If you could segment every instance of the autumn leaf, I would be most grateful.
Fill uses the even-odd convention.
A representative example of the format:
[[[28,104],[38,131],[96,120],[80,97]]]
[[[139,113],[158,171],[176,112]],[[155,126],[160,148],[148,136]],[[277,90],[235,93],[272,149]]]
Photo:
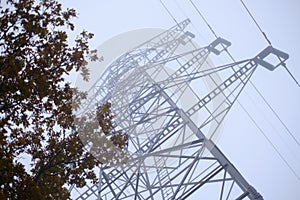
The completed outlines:
[[[75,31],[72,19],[78,15],[74,9],[63,10],[63,6],[55,0],[40,1],[36,0],[7,0],[5,8],[0,5],[0,178],[0,199],[67,199],[71,197],[65,186],[73,184],[79,187],[85,186],[87,180],[98,181],[92,169],[102,163],[98,160],[104,159],[104,155],[99,154],[97,158],[87,151],[79,134],[78,120],[74,114],[74,109],[79,108],[82,100],[86,98],[86,94],[72,87],[70,83],[65,82],[64,78],[72,71],[79,71],[86,81],[89,77],[89,72],[86,66],[88,57],[93,61],[99,60],[96,50],[90,50],[88,43],[94,35],[86,31],[79,33],[72,47],[68,42],[68,31]],[[114,136],[113,117],[109,110],[110,104],[103,104],[103,113],[99,112],[99,122],[93,125],[95,129],[103,129],[109,135],[106,139],[120,147],[125,147],[127,137],[123,134]],[[25,155],[29,157],[26,162],[30,162],[31,169],[25,168],[22,158]],[[93,113],[96,120],[97,114]],[[87,127],[86,123],[83,127]]]

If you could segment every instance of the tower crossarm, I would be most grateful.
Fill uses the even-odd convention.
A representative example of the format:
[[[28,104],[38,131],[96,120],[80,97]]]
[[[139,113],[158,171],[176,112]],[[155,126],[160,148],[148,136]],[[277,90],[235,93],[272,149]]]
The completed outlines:
[[[161,88],[166,89],[170,85],[176,84],[176,81],[183,82],[189,81],[196,78],[201,71],[199,71],[202,66],[205,62],[211,52],[212,52],[218,55],[232,44],[226,40],[222,38],[218,38],[207,46],[203,48],[198,49],[175,56],[166,58],[167,59],[154,63],[150,63],[155,65],[153,66],[145,65],[143,68],[148,69],[152,67],[159,67],[155,72],[156,74],[162,68],[161,65],[162,63],[164,65],[169,62],[180,58],[187,54],[194,55],[182,65],[180,65],[178,69],[170,76],[164,80],[159,82]],[[135,98],[130,104],[130,108],[133,112],[138,109],[148,101],[160,92],[159,90],[155,89],[153,90],[151,81],[149,84],[144,86],[146,88],[148,87],[149,90],[152,90],[149,95],[144,96]],[[219,50],[218,46],[222,46],[223,50]],[[208,70],[203,70],[206,71]],[[148,89],[144,90],[145,91]]]
[[[157,68],[156,73],[158,74],[158,70],[162,69],[160,65],[165,65],[168,63],[176,60],[179,64],[181,59],[184,57],[191,56],[184,64],[180,64],[179,68],[166,79],[160,83],[164,85],[171,82],[175,79],[177,79],[184,76],[185,75],[190,77],[191,79],[191,75],[197,73],[202,66],[206,61],[210,53],[214,53],[214,54],[218,55],[227,49],[231,44],[230,42],[224,39],[219,37],[207,46],[202,48],[199,48],[177,55],[168,56],[167,58],[153,62],[152,61],[152,66],[146,65],[143,67],[147,69],[152,68]],[[184,33],[190,35],[189,32]]]
[[[206,61],[207,58],[211,52],[217,55],[218,55],[223,51],[227,49],[231,44],[230,42],[224,39],[219,37],[207,46],[187,53],[193,55],[193,57],[187,61],[182,65],[170,76],[166,79],[166,83],[184,75],[189,75],[191,79],[192,78],[194,73],[195,75]],[[218,50],[220,46],[222,49]],[[179,56],[183,58],[184,55]],[[165,60],[167,61],[171,60],[169,59],[170,60]]]
[[[141,49],[150,49],[157,48],[162,45],[179,37],[183,33],[185,29],[190,23],[191,22],[190,19],[186,19],[181,22],[177,24],[169,29],[161,33],[150,39],[139,45],[130,51],[129,50],[128,54],[136,52],[138,49],[138,51]]]
[[[118,58],[115,62],[111,64],[108,68],[103,74],[95,83],[91,88],[95,88],[95,84],[100,85],[100,87],[96,87],[96,89],[93,93],[89,98],[90,100],[83,103],[82,110],[91,109],[88,107],[93,106],[92,102],[95,96],[102,96],[102,101],[106,101],[110,98],[112,90],[121,77],[129,71],[129,70],[146,65],[149,63],[159,62],[167,57],[173,54],[176,49],[181,45],[185,45],[190,42],[194,35],[189,32],[184,32],[184,30],[191,21],[187,19],[180,23],[164,32],[156,36],[142,44],[138,46],[129,52],[127,52]]]
[[[158,49],[154,48],[148,49],[143,50],[143,52],[130,56],[126,62],[114,63],[115,65],[111,67],[109,72],[107,74],[106,79],[100,80],[98,84],[103,85],[95,92],[94,96],[102,95],[104,100],[110,98],[110,93],[116,85],[116,83],[120,83],[122,76],[132,69],[143,68],[141,67],[145,65],[149,65],[152,63],[159,62],[167,57],[175,51],[178,47],[187,37],[185,35],[169,42],[165,43]]]
[[[175,26],[154,37],[122,55],[112,64],[104,74],[108,74],[103,77],[101,82],[105,83],[110,79],[111,75],[117,73],[122,74],[119,72],[129,67],[133,68],[135,66],[142,60],[150,54],[158,49],[167,49],[172,52],[172,48],[177,47],[178,44],[186,44],[182,41],[185,39],[192,36],[188,34],[184,34],[184,30],[190,22],[190,20],[186,19]],[[160,52],[161,55],[155,58],[154,60],[159,60],[158,58],[163,56],[165,52]],[[152,63],[151,59],[147,59]],[[122,68],[119,67],[122,66]]]
[[[206,106],[210,103],[211,103],[213,99],[218,97],[218,95],[225,95],[226,99],[226,102],[221,102],[231,105],[233,102],[230,101],[230,96],[234,94],[231,91],[229,94],[225,94],[224,90],[232,89],[233,92],[237,89],[231,87],[236,87],[242,85],[240,84],[245,85],[248,80],[256,68],[257,67],[257,63],[252,60],[250,60],[236,72],[229,77],[223,82],[219,85],[213,90],[202,98],[195,104],[187,110],[187,113],[189,117],[196,113],[198,111]],[[234,83],[239,82],[238,85]],[[233,66],[235,65],[234,63]]]
[[[214,89],[206,95],[200,99],[197,103],[192,106],[186,111],[188,116],[190,117],[202,109],[206,114],[207,118],[200,123],[200,128],[202,128],[208,124],[213,121],[218,124],[220,124],[231,107],[236,100],[243,89],[256,69],[258,65],[262,66],[267,69],[272,71],[279,66],[284,64],[284,62],[288,59],[289,55],[281,51],[270,46],[268,46],[255,57],[247,61],[247,60],[242,63],[233,63],[228,69],[235,69],[232,67],[242,65],[242,66]],[[278,63],[271,63],[267,60],[269,56],[274,56],[278,59]],[[216,99],[221,96],[224,97],[222,101],[213,101],[215,102],[219,102],[212,105],[213,99]],[[213,106],[215,108],[213,112],[211,108]]]

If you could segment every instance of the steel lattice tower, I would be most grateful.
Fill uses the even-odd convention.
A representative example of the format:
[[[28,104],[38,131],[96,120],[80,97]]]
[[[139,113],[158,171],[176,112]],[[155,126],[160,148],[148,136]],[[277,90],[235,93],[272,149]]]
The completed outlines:
[[[196,192],[200,194],[202,190],[213,199],[263,199],[261,195],[251,186],[220,150],[213,141],[214,135],[221,125],[226,115],[258,66],[273,70],[288,59],[288,55],[270,46],[265,49],[253,58],[217,67],[205,67],[208,62],[208,56],[212,53],[218,55],[231,44],[224,39],[219,38],[203,48],[197,48],[191,51],[180,54],[174,53],[178,47],[190,43],[194,35],[184,29],[191,22],[187,19],[168,30],[123,55],[110,65],[95,85],[92,98],[84,104],[84,110],[94,109],[95,102],[102,103],[108,101],[112,102],[114,111],[117,115],[116,123],[121,130],[131,135],[128,150],[132,154],[126,166],[120,167],[102,166],[100,170],[100,183],[86,187],[82,193],[76,195],[76,199],[179,199],[186,199]],[[224,73],[228,78],[221,82],[212,82],[208,92],[203,95],[196,96],[193,103],[185,106],[180,102],[180,98],[191,90],[190,84],[208,77],[212,78],[215,73]],[[164,70],[167,65],[175,66],[173,71],[162,78],[154,79]],[[272,54],[279,58],[280,62],[275,65],[267,62],[265,58]]]

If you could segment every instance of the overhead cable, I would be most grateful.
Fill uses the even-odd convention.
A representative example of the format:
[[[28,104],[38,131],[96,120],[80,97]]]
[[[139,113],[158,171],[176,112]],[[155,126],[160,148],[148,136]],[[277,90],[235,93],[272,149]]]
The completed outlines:
[[[243,1],[244,0],[240,0],[240,1],[245,9],[246,9],[247,12],[257,27],[264,37],[268,43],[268,44],[272,46],[271,42],[268,38],[266,34],[262,29],[258,23],[255,19],[251,12],[250,11],[247,6]],[[298,87],[300,87],[300,84],[299,83],[287,67],[285,63],[283,63],[284,68],[285,68],[288,73],[292,78],[294,80]]]
[[[287,126],[279,116],[277,113],[267,101],[263,95],[259,90],[252,82],[253,81],[249,80],[250,85],[252,86],[262,99],[264,102],[276,117],[280,122],[297,145],[300,147],[300,143],[289,129]],[[194,4],[192,0],[189,0],[198,13],[207,25],[211,31],[213,35],[217,38],[218,38],[218,36],[205,18],[201,13],[197,6]],[[236,61],[232,55],[228,50],[229,49],[225,49],[226,52],[229,56],[233,62],[237,62]],[[257,22],[251,14],[248,8],[247,10],[257,25],[259,29],[263,32],[261,28],[258,24]],[[285,63],[283,63],[283,66],[289,71],[286,67]],[[299,86],[300,86],[298,82],[294,79]],[[243,5],[247,6],[243,3],[242,1]],[[294,78],[291,73],[290,73],[293,78]],[[270,41],[270,43],[268,42],[270,45],[271,43]],[[238,103],[240,104],[239,100]],[[269,41],[268,38],[267,41]],[[264,35],[266,35],[265,33]]]
[[[251,120],[263,135],[268,142],[273,148],[279,156],[292,172],[296,177],[300,182],[300,178],[299,176],[287,161],[268,137],[267,136],[254,119],[250,114],[238,100],[237,101],[238,103]],[[299,143],[291,132],[285,124],[280,118],[279,116],[271,106],[266,100],[253,83],[252,83],[250,79],[249,81],[252,86],[257,92],[259,95],[268,106],[285,128],[298,145],[299,145]],[[216,38],[218,38],[217,34],[215,32],[208,22],[197,7],[192,0],[189,0],[190,2],[196,10],[197,12],[204,21],[209,28],[210,30]],[[163,3],[161,0],[160,1],[174,21],[177,23],[176,19],[175,19],[171,13]],[[225,48],[226,52],[233,61],[233,62],[237,62],[235,60],[229,51]],[[266,35],[259,26],[258,26],[261,31],[267,40],[270,45],[271,45],[271,43],[268,39]],[[256,23],[258,25],[258,24],[252,15],[251,15],[253,19]]]
[[[175,22],[178,26],[178,23],[174,16],[172,14],[163,2],[164,1],[160,0],[160,2],[169,15]]]
[[[257,27],[260,31],[268,43],[268,44],[272,46],[271,42],[268,38],[267,36],[258,23],[255,19],[253,15],[252,15],[250,11],[247,7],[243,1],[244,0],[240,0],[242,4],[246,10],[247,12],[250,16],[256,25]]]

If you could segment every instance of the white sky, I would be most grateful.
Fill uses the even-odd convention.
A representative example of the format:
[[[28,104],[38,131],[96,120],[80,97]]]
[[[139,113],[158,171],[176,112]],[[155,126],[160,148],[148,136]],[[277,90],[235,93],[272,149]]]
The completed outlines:
[[[246,179],[252,185],[267,199],[300,199],[300,182],[278,155],[264,137],[237,103],[232,109],[227,117],[221,139],[217,145],[238,169]],[[79,13],[79,18],[75,20],[78,32],[81,28],[96,34],[91,44],[94,49],[108,39],[123,32],[143,28],[151,27],[168,28],[175,25],[161,5],[158,0],[128,0],[124,1],[110,0],[74,0],[70,1],[64,0],[63,5],[67,7],[74,7]],[[232,42],[232,45],[229,50],[236,60],[251,58],[268,45],[242,6],[239,0],[194,0],[212,27],[218,35]],[[300,21],[300,2],[296,0],[244,0],[254,16],[275,47],[286,52],[291,56],[286,65],[300,82]],[[272,72],[260,67],[252,78],[252,82],[260,91],[297,139],[300,141],[300,105],[300,89],[284,69],[279,68]],[[300,147],[293,141],[284,128],[264,103],[254,90],[252,86],[248,84],[239,99],[268,137],[300,177]],[[201,45],[208,45],[214,38],[211,33],[188,1],[163,0],[179,22],[188,17],[192,20],[197,42]],[[225,56],[221,61],[230,62]]]

